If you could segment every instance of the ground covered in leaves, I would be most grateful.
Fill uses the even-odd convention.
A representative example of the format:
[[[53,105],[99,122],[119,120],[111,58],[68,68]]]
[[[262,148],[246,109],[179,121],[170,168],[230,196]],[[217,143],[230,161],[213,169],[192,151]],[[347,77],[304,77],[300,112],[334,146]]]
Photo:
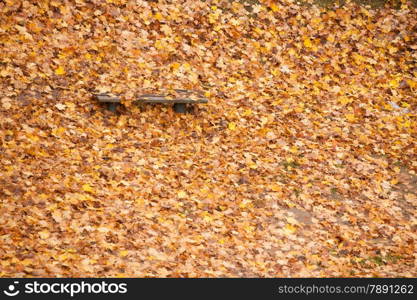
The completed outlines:
[[[417,180],[416,173],[417,10],[403,1],[400,7],[373,9],[348,3],[339,8],[306,7],[289,0],[264,2],[250,6],[228,1],[157,1],[85,0],[17,1],[5,0],[0,5],[0,276],[174,276],[178,277],[305,276],[417,276],[416,233]],[[210,101],[186,114],[174,114],[170,106],[158,105],[135,106],[132,101],[137,93],[161,91],[176,88],[203,90]],[[124,106],[115,114],[107,111],[91,97],[96,90],[123,95]]]

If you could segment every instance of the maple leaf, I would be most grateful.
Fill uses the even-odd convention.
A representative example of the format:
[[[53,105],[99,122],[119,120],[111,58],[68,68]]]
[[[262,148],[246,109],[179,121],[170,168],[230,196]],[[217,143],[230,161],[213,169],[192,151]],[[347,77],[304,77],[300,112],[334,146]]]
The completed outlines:
[[[269,7],[270,7],[273,12],[275,12],[279,11],[279,10],[278,6],[274,3],[271,3]]]
[[[83,191],[93,193],[94,191],[94,189],[88,184],[84,184],[82,187]]]
[[[56,69],[55,70],[55,74],[58,75],[64,75],[66,73],[63,67],[61,66],[60,66]]]
[[[305,38],[303,42],[304,46],[308,48],[312,48],[313,46],[312,42],[310,38]]]
[[[3,109],[7,110],[11,108],[12,106],[11,102],[11,98],[5,97],[4,96],[1,100],[1,104]]]
[[[48,239],[50,236],[50,232],[45,230],[44,230],[42,231],[41,231],[38,233],[41,238],[44,239]]]
[[[182,191],[179,191],[177,194],[178,198],[182,199],[187,197],[187,196],[186,192]]]
[[[351,113],[345,115],[346,119],[350,122],[354,122],[356,121],[356,117],[355,114]]]
[[[233,130],[232,131],[236,130],[236,128],[237,126],[235,122],[230,122],[228,125],[229,130]]]
[[[294,234],[297,230],[297,229],[294,225],[290,224],[286,224],[284,227],[284,232],[288,234]]]
[[[59,110],[65,110],[66,109],[66,105],[61,103],[59,103],[54,106]]]

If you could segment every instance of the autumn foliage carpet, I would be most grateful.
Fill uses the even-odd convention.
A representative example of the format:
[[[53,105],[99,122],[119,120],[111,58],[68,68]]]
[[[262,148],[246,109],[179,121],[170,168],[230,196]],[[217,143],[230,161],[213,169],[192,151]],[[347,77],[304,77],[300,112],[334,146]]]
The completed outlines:
[[[416,235],[416,171],[417,11],[404,1],[400,9],[381,8],[376,10],[350,3],[336,9],[300,6],[293,1],[263,2],[248,8],[236,1],[86,1],[7,1],[0,3],[0,276],[46,277],[137,276],[187,277],[368,276],[417,276]],[[159,105],[135,106],[132,101],[137,93],[167,90],[175,88],[204,90],[210,102],[186,114],[174,114],[169,106]],[[116,114],[107,111],[91,97],[96,90],[122,94],[124,105]]]

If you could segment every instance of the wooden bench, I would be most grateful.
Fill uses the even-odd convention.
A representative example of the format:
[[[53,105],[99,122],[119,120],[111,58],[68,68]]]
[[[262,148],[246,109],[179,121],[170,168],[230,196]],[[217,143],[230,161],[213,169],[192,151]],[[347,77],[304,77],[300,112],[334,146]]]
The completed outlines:
[[[144,103],[158,103],[173,104],[174,111],[178,113],[186,113],[186,104],[208,103],[208,99],[200,95],[199,93],[196,97],[194,91],[176,89],[175,91],[178,97],[169,96],[167,95],[145,94],[138,96],[135,100],[135,102]],[[121,101],[120,97],[113,95],[105,93],[101,93],[94,95],[97,100],[102,103],[106,103],[108,110],[115,112],[117,107]]]

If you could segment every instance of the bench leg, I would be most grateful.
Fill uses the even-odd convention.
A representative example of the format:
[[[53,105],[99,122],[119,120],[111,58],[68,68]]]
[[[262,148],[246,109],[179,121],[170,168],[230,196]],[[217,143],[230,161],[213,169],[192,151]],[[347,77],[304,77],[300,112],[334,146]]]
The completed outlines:
[[[112,112],[116,112],[117,104],[119,103],[109,102],[111,103],[107,103],[107,109]]]
[[[175,103],[173,107],[175,112],[178,113],[185,113],[186,111],[186,107],[185,103]]]

